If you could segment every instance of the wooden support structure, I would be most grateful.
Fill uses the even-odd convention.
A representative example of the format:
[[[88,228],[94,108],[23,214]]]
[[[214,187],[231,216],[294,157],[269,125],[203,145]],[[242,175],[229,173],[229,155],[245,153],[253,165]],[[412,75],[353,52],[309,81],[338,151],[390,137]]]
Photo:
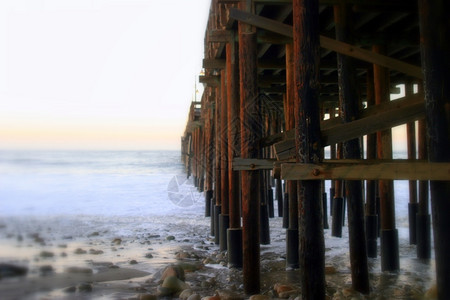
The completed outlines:
[[[215,146],[214,150],[215,154],[215,159],[214,194],[215,203],[213,211],[213,217],[214,239],[215,244],[220,245],[220,223],[221,205],[222,201],[221,196],[222,196],[221,187],[221,148],[221,103],[222,99],[221,94],[221,87],[217,88],[216,87],[215,100]]]
[[[304,163],[317,163],[322,160],[321,151],[319,103],[319,61],[320,57],[319,32],[319,13],[318,0],[293,0],[293,21],[294,68],[295,104],[295,123],[296,161]],[[325,299],[325,250],[321,207],[320,180],[304,180],[298,182],[298,189],[299,201],[298,205],[299,217],[299,244],[302,299]]]
[[[431,258],[431,234],[430,230],[431,226],[431,217],[429,211],[429,184],[428,180],[419,180],[418,211],[416,216],[417,236],[417,257],[421,259],[427,259]],[[419,120],[418,125],[418,159],[424,160],[428,159],[426,129],[426,124],[425,120]]]
[[[354,289],[364,294],[368,294],[370,289],[369,284],[369,276],[367,260],[366,237],[364,226],[364,209],[362,183],[360,180],[346,180],[346,197],[348,204],[349,242],[350,246],[350,257],[352,277],[352,284]],[[356,70],[354,67],[353,58],[341,54],[337,54],[338,68],[339,95],[342,121],[345,123],[358,119],[359,105],[359,97],[356,82]],[[341,41],[348,42],[352,35],[350,31],[353,25],[349,23],[352,19],[350,9],[347,5],[343,4],[334,6],[334,15],[336,34],[337,39]],[[362,159],[362,153],[358,137],[350,140],[343,142],[343,153],[344,159]]]
[[[366,180],[366,222],[365,229],[366,227],[367,249],[368,257],[375,258],[377,257],[378,222],[376,194],[376,182],[373,180]],[[374,160],[376,157],[376,134],[372,133],[367,135],[366,158],[369,160]],[[368,72],[366,76],[367,78],[367,104],[369,108],[375,105],[374,93],[373,74],[372,72]]]
[[[286,181],[288,200],[288,210],[289,214],[285,216],[287,220],[288,227],[286,231],[286,267],[295,269],[299,267],[299,243],[298,218],[297,181]],[[297,100],[295,92],[294,65],[294,48],[292,44],[286,44],[286,85],[285,108],[285,124],[286,130],[295,130],[295,119],[296,115],[295,104]]]
[[[228,103],[227,92],[226,73],[224,68],[221,72],[221,95],[220,106],[221,104],[220,112],[221,116],[220,123],[220,164],[221,196],[221,211],[219,223],[219,243],[221,251],[227,251],[227,230],[229,227],[229,186],[228,153],[228,116],[227,109]]]
[[[240,109],[241,131],[241,156],[244,158],[258,158],[260,151],[257,142],[261,137],[260,128],[261,120],[260,109],[257,90],[256,53],[257,49],[256,42],[256,33],[252,27],[244,23],[240,22],[238,27],[239,33],[239,63],[240,85]],[[259,243],[260,217],[260,198],[259,196],[260,172],[256,170],[254,171],[241,171],[242,189],[242,210],[243,232],[243,276],[244,290],[246,294],[256,294],[260,292],[260,247]],[[251,11],[251,7],[247,6],[246,1],[240,1],[239,8]]]
[[[450,47],[450,41],[442,37],[450,35],[450,29],[447,12],[449,8],[448,1],[442,0],[431,1],[419,0],[420,32],[422,66],[424,75],[424,87],[426,107],[427,136],[429,153],[428,157],[431,162],[450,162],[450,58],[448,54]],[[447,286],[450,279],[450,239],[444,238],[448,234],[450,227],[450,219],[449,215],[450,209],[450,181],[437,181],[431,180],[430,184],[436,263],[438,299],[450,299],[450,291]]]
[[[328,179],[355,180],[423,180],[427,179],[440,181],[449,179],[450,163],[430,163],[426,161],[414,160],[416,161],[402,160],[335,160],[333,161],[325,161],[321,163],[304,163],[300,164],[286,163],[281,163],[281,178],[288,180],[324,180]]]
[[[394,200],[393,181],[384,179],[379,181],[380,208],[381,214],[381,265],[383,271],[395,271],[400,269],[399,260],[398,233],[395,224],[395,207]],[[389,70],[378,65],[373,65],[374,79],[375,102],[378,104],[389,102]],[[392,138],[391,129],[385,129],[377,133],[377,157],[380,159],[392,159]],[[372,51],[379,53],[383,51],[382,46],[374,46]]]
[[[409,231],[409,236],[410,244],[416,244],[416,227],[417,229],[416,221],[416,217],[418,208],[417,197],[417,181],[411,180],[409,183],[409,198],[408,209]],[[416,159],[416,137],[415,122],[408,122],[406,125],[407,149],[407,153],[408,159]],[[413,95],[413,86],[411,82],[407,82],[405,85],[405,95]]]
[[[448,21],[444,13],[450,10],[446,1],[372,0],[212,0],[205,38],[204,73],[198,78],[205,88],[202,99],[191,104],[185,131],[181,141],[183,163],[199,190],[205,190],[205,216],[211,215],[213,234],[221,250],[228,249],[229,267],[243,267],[243,286],[247,295],[260,293],[260,244],[269,240],[260,228],[262,223],[268,229],[267,212],[272,186],[272,176],[276,181],[279,216],[283,214],[283,226],[286,230],[286,267],[300,269],[302,298],[321,299],[325,298],[323,216],[323,180],[331,180],[330,211],[334,211],[332,235],[341,237],[345,212],[343,204],[348,203],[349,243],[353,289],[369,294],[369,287],[366,251],[369,257],[377,258],[377,239],[381,229],[381,266],[383,271],[396,271],[400,265],[393,193],[393,180],[410,180],[410,242],[417,245],[417,257],[428,259],[432,257],[429,201],[432,207],[438,291],[441,299],[450,298],[444,284],[450,280],[449,258],[450,246],[446,235],[450,226],[449,188],[450,176],[449,138],[450,124],[449,102],[450,74],[449,42],[441,38],[449,35]],[[409,154],[406,160],[392,160],[392,143],[391,128],[406,123]],[[389,93],[396,92],[402,84],[406,85],[405,97],[390,102]],[[330,146],[330,159],[324,160],[325,146]],[[412,83],[419,83],[418,94],[412,91]],[[225,220],[229,215],[229,229],[225,237]],[[286,183],[284,200],[282,180]],[[363,201],[364,186],[366,194],[365,208]],[[363,136],[367,142],[364,153]]]
[[[229,229],[227,234],[228,252],[228,262],[229,266],[238,268],[242,267],[242,235],[241,218],[240,191],[239,172],[232,168],[233,159],[240,155],[240,140],[239,136],[240,132],[240,107],[239,86],[238,49],[233,37],[231,42],[226,45],[226,64],[227,84],[228,122],[227,126],[228,130],[228,141],[229,185]]]

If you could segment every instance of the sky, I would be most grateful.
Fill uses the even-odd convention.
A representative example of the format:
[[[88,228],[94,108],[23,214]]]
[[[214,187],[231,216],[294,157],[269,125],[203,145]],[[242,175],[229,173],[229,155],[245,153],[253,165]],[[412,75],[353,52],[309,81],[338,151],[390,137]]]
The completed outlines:
[[[0,5],[0,149],[179,149],[180,139],[185,127],[190,102],[196,97],[201,98],[201,85],[197,84],[202,64],[205,32],[210,0],[1,0]]]

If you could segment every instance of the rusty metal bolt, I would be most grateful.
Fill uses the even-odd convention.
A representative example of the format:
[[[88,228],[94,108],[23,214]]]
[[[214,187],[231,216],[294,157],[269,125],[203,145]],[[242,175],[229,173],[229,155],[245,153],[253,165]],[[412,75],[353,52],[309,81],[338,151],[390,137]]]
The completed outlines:
[[[320,174],[320,170],[318,169],[313,169],[312,173],[314,176],[318,176]]]

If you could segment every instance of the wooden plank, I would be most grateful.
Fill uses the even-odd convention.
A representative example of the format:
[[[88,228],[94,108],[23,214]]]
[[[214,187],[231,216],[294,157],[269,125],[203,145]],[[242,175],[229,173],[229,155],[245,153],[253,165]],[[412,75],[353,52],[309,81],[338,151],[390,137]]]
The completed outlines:
[[[362,118],[345,124],[340,123],[336,124],[336,119],[325,120],[321,122],[322,147],[373,133],[380,130],[387,129],[403,124],[423,118],[425,114],[423,98],[423,94],[415,94],[415,95],[375,106],[362,111]],[[293,138],[293,133],[288,132],[283,135],[289,139],[274,144],[276,155],[279,160],[285,160],[292,157],[295,152],[295,144]],[[276,138],[279,139],[278,135]]]
[[[420,67],[406,63],[402,61],[364,49],[342,42],[324,36],[320,36],[320,43],[321,47],[371,63],[380,65],[390,69],[395,70],[414,77],[422,79],[423,75]],[[292,30],[292,26],[267,18],[239,10],[240,9],[230,8],[230,18],[250,24],[254,26],[278,33],[292,38],[293,35]]]
[[[216,42],[222,43],[226,43],[230,42],[232,38],[232,34],[230,30],[212,29],[214,30],[209,30],[208,33],[207,41],[211,43]]]
[[[220,84],[220,76],[214,75],[200,75],[199,78],[199,82],[202,83],[206,84],[209,86],[214,87],[218,87]]]
[[[203,68],[208,69],[221,69],[225,68],[226,62],[226,60],[224,59],[203,59],[203,63],[202,64]]]
[[[396,160],[388,161],[367,161],[361,160],[358,164],[355,161],[346,163],[343,159],[341,163],[333,163],[325,161],[320,164],[301,164],[285,163],[281,164],[281,178],[287,180],[311,180],[316,179],[327,180],[331,179],[350,180],[438,180],[450,180],[450,163],[434,163],[423,161]]]
[[[254,159],[238,158],[234,158],[233,161],[232,166],[234,171],[240,171],[245,170],[249,171],[254,170],[270,170],[274,168],[274,164],[276,163],[276,159]]]

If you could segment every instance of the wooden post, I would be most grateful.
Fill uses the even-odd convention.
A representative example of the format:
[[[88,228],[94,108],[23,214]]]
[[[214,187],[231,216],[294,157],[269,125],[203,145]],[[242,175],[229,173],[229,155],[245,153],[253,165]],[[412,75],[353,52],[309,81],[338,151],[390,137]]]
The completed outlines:
[[[409,238],[410,244],[416,244],[416,216],[418,208],[417,197],[417,180],[409,180],[409,198],[408,209],[409,231]],[[415,126],[415,122],[408,122],[406,125],[407,145],[408,159],[412,160],[416,159],[416,143]],[[413,95],[413,86],[412,82],[406,82],[405,85],[405,96]]]
[[[238,52],[237,45],[234,41],[234,31],[233,38],[226,46],[226,72],[227,76],[228,128],[228,145],[229,167],[229,213],[230,227],[227,233],[228,243],[228,262],[229,266],[238,268],[242,267],[242,236],[240,202],[240,192],[239,171],[233,171],[231,166],[233,158],[239,157],[240,151],[239,131],[240,127],[239,110],[240,103],[239,92],[239,83]]]
[[[219,245],[220,241],[220,224],[219,216],[221,212],[221,173],[220,169],[221,165],[220,161],[221,159],[221,141],[220,136],[221,124],[220,120],[221,116],[221,95],[220,88],[217,88],[217,91],[215,99],[215,161],[215,192],[214,221],[214,240],[215,244]]]
[[[394,201],[393,184],[392,180],[379,180],[380,207],[381,213],[381,263],[382,271],[394,271],[399,270],[399,259],[398,232],[395,226],[395,208]],[[374,73],[374,87],[376,104],[380,104],[389,101],[389,70],[378,65],[373,65]],[[392,141],[391,128],[377,133],[377,155],[379,159],[392,159]],[[383,52],[381,46],[373,46],[373,52],[378,53]]]
[[[344,211],[344,205],[343,184],[343,180],[334,180],[334,195],[332,209],[332,236],[337,237],[342,237],[342,232],[343,222],[342,222]],[[336,147],[335,158],[342,159],[342,143],[339,143]]]
[[[450,29],[448,16],[449,2],[445,0],[439,0],[431,1],[419,0],[419,12],[422,67],[424,75],[424,83],[428,146],[429,151],[428,155],[430,162],[450,162],[450,58],[449,54],[450,48],[450,43],[447,38],[450,34]],[[447,285],[450,280],[450,240],[448,236],[450,228],[450,181],[430,181],[430,187],[436,263],[438,299],[450,299],[450,290]]]
[[[212,102],[209,93],[210,88],[206,88],[204,92],[204,97],[206,97],[206,105],[205,128],[205,145],[204,149],[205,153],[205,161],[206,173],[205,184],[206,188],[205,199],[205,216],[210,218],[211,214],[211,204],[213,197],[213,157],[214,153],[211,147],[214,143],[214,139],[213,134],[214,130],[213,123],[213,115]]]
[[[298,212],[297,189],[297,182],[293,181],[287,181],[288,205],[289,209],[288,222],[288,227],[286,231],[286,266],[289,268],[299,268],[299,245],[298,222]],[[294,49],[292,44],[286,44],[286,105],[285,118],[286,130],[291,130],[295,128],[295,103],[296,99],[295,97],[294,74]]]
[[[364,210],[362,182],[354,180],[345,180],[348,212],[350,256],[352,279],[352,285],[355,290],[367,295],[370,291],[369,282],[369,276],[367,260],[366,238],[364,226]],[[356,81],[356,70],[353,58],[337,53],[338,69],[339,96],[341,111],[341,117],[344,122],[350,122],[358,118],[359,110],[359,99]],[[350,31],[352,24],[350,24],[352,17],[349,8],[345,5],[334,5],[334,16],[337,40],[351,43],[350,38],[351,35]],[[344,159],[361,159],[362,155],[358,138],[343,142],[343,153]]]
[[[220,110],[221,114],[220,125],[220,155],[221,177],[220,175],[221,183],[221,211],[219,225],[219,229],[220,235],[219,237],[220,251],[227,251],[227,230],[229,226],[229,190],[228,181],[229,177],[228,162],[228,117],[227,108],[228,104],[227,95],[226,72],[223,68],[221,71],[221,100],[220,104],[221,106]]]
[[[240,87],[241,147],[241,157],[246,158],[258,158],[260,150],[257,142],[261,137],[260,129],[261,121],[261,115],[257,89],[257,68],[256,63],[257,55],[256,32],[252,27],[242,22],[238,22],[239,38],[239,61]],[[260,247],[259,243],[260,217],[260,189],[259,185],[260,181],[260,171],[242,171],[241,175],[242,179],[242,208],[243,230],[243,274],[244,292],[250,295],[260,293]],[[247,1],[240,1],[239,8],[246,11],[252,11],[251,7],[247,5]]]
[[[295,137],[298,162],[309,163],[322,161],[320,138],[319,87],[319,65],[320,55],[319,32],[319,0],[293,0],[293,9],[294,80],[296,89],[295,114]],[[302,299],[325,299],[325,253],[321,205],[320,184],[319,180],[300,181],[298,187],[299,203],[298,207],[299,213],[299,229],[300,235],[299,242]]]
[[[376,193],[376,181],[372,180],[367,180],[366,185],[366,227],[367,249],[368,257],[375,258],[377,257],[378,222],[377,208]],[[374,93],[373,76],[372,70],[371,69],[367,71],[367,103],[368,107],[375,105]],[[376,159],[376,134],[368,134],[367,137],[366,155],[368,160],[371,159],[373,160]]]
[[[416,224],[417,228],[416,232],[417,236],[417,257],[421,259],[427,259],[431,258],[431,218],[429,212],[429,185],[428,181],[423,180],[419,182],[419,202],[418,211],[416,217]],[[424,119],[418,121],[418,158],[425,160],[428,158],[427,148],[426,133],[426,123]]]

